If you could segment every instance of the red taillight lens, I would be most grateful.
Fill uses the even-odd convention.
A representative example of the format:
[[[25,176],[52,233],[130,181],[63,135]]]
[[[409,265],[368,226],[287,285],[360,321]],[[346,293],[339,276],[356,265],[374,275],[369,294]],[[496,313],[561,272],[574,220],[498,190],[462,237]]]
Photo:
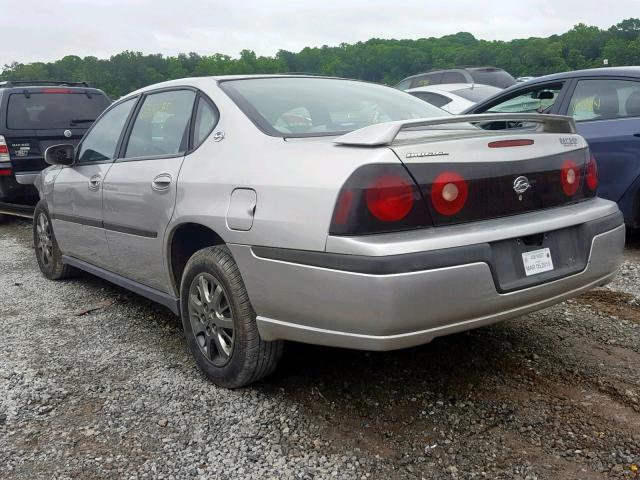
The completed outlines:
[[[0,176],[8,176],[12,175],[12,170],[10,169],[0,169]]]
[[[580,184],[580,169],[574,161],[570,160],[566,160],[563,164],[561,170],[561,182],[562,188],[564,192],[567,196],[573,196],[578,191]]]
[[[589,160],[587,163],[586,168],[585,179],[587,187],[592,191],[596,190],[598,185],[598,181],[597,164],[595,159],[592,154]]]
[[[7,145],[1,144],[0,145],[0,155],[7,155],[9,152]]]
[[[372,215],[383,222],[396,222],[406,217],[414,206],[414,187],[398,175],[385,175],[376,179],[372,185],[366,190],[366,201],[367,207]]]
[[[364,235],[404,231],[423,227],[432,226],[431,218],[418,186],[402,164],[367,164],[356,169],[345,182],[337,197],[329,230],[330,235]]]
[[[446,171],[438,175],[434,181],[431,188],[431,201],[436,211],[442,215],[451,216],[459,212],[465,205],[468,195],[468,184],[458,173]]]

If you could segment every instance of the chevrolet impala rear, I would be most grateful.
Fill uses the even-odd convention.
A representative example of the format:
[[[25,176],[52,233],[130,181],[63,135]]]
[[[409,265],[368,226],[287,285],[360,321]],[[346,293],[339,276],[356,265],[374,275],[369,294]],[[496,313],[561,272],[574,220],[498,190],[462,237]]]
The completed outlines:
[[[296,81],[280,91],[260,92],[253,82],[284,84],[283,79],[231,81],[221,86],[249,116],[259,116],[257,126],[289,125],[280,129],[284,142],[270,144],[275,152],[252,184],[258,184],[252,235],[229,246],[239,267],[257,317],[258,329],[263,340],[288,340],[359,349],[389,350],[427,343],[436,337],[482,326],[544,308],[609,282],[621,263],[625,236],[623,219],[615,203],[598,198],[597,166],[583,138],[576,134],[574,122],[567,117],[531,114],[508,114],[461,117],[444,116],[377,122],[358,129],[356,116],[333,114],[333,124],[352,123],[351,132],[327,137],[321,134],[313,107],[293,109]],[[477,127],[478,122],[507,121],[513,129],[490,132]],[[272,107],[273,102],[285,101],[286,116]],[[331,104],[332,99],[323,99],[322,105]]]

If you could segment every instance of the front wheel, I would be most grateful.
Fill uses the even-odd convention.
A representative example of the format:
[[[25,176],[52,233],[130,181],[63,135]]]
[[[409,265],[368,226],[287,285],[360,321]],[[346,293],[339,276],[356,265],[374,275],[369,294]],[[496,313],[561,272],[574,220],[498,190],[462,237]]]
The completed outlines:
[[[248,295],[237,266],[229,250],[224,246],[207,247],[195,253],[187,263],[181,283],[181,313],[184,332],[190,350],[199,366],[214,383],[227,388],[235,388],[244,386],[263,378],[274,370],[282,354],[282,341],[266,342],[260,338],[255,320],[256,316],[249,300]]]
[[[41,272],[48,278],[52,280],[59,280],[70,277],[74,269],[62,262],[62,255],[59,249],[54,233],[49,213],[43,202],[39,202],[36,207],[34,212],[33,237],[37,261]]]

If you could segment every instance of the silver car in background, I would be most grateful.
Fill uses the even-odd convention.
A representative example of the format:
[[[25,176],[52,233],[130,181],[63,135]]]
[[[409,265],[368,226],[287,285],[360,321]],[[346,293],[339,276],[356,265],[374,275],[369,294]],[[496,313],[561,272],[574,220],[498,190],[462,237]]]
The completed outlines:
[[[487,99],[503,91],[502,89],[490,85],[472,84],[441,84],[414,88],[405,91],[418,98],[451,114],[459,114],[470,108],[477,103]]]
[[[571,119],[550,115],[516,114],[443,117],[442,111],[396,89],[351,80],[301,76],[239,76],[182,79],[151,86],[124,96],[101,115],[77,148],[67,144],[48,148],[46,158],[53,166],[43,172],[37,183],[41,198],[34,217],[34,238],[39,266],[48,279],[63,279],[77,267],[159,302],[181,316],[188,345],[201,369],[217,384],[235,388],[253,382],[272,372],[281,356],[283,340],[361,349],[390,350],[426,343],[439,336],[485,325],[549,306],[611,280],[621,262],[625,229],[616,203],[597,198],[597,167]],[[522,128],[488,132],[466,122],[503,121]]]

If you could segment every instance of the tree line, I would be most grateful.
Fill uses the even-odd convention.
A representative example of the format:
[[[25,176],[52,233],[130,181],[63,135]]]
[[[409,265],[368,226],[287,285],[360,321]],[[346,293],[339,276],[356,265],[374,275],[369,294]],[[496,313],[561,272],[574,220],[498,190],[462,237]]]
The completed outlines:
[[[237,58],[222,54],[204,55],[193,53],[171,56],[125,51],[102,60],[93,56],[81,57],[70,55],[56,61],[25,64],[16,62],[4,66],[0,80],[54,80],[85,81],[107,92],[114,99],[140,87],[166,80],[191,76],[262,73],[303,72],[353,78],[389,84],[394,84],[407,76],[437,68],[448,68],[456,66],[496,66],[506,70],[515,76],[536,76],[563,71],[604,66],[605,58],[610,66],[640,65],[640,18],[629,18],[607,29],[580,24],[565,33],[544,38],[517,39],[509,41],[490,41],[477,39],[470,33],[462,32],[437,38],[422,38],[414,40],[376,39],[337,46],[307,47],[296,53],[280,49],[274,56],[259,56],[250,50],[243,50]]]

